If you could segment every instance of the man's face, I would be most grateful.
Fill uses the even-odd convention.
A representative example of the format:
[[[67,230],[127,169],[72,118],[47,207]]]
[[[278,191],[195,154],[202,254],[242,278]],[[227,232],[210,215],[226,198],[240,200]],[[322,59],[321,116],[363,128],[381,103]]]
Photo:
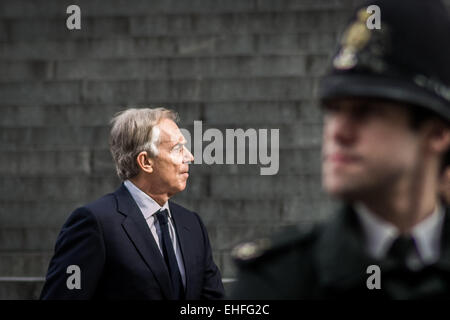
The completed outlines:
[[[158,148],[159,152],[157,156],[153,158],[153,172],[151,175],[153,186],[158,193],[166,193],[171,196],[185,189],[188,177],[189,166],[188,163],[194,160],[193,155],[185,148],[186,141],[175,122],[169,119],[163,119],[158,125],[160,137],[160,142]]]
[[[322,180],[325,190],[332,195],[348,200],[359,200],[383,190],[415,170],[421,150],[421,144],[418,132],[413,131],[410,124],[410,117],[405,107],[392,102],[357,98],[347,98],[330,101],[325,107],[325,112],[322,154],[323,158],[322,169]]]

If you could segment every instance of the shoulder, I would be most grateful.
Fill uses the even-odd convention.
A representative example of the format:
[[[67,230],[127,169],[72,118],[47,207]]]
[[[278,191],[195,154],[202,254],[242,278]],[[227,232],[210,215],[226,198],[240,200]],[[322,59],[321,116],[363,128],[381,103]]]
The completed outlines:
[[[106,210],[110,210],[111,207],[116,207],[116,199],[113,193],[109,193],[87,204],[82,208],[84,208],[90,211],[94,214],[96,214]]]
[[[251,267],[263,263],[276,260],[283,257],[295,254],[304,254],[310,249],[318,237],[320,226],[318,225],[309,225],[307,226],[294,226],[286,227],[272,237],[262,238],[253,241],[241,243],[232,250],[232,257],[238,266],[245,267]]]
[[[101,198],[79,207],[72,211],[72,212],[67,219],[64,225],[66,227],[71,225],[75,225],[80,227],[90,225],[96,226],[97,229],[100,225],[100,221],[106,220],[111,218],[111,214],[116,208],[116,203],[115,198],[113,193],[102,196]]]
[[[314,282],[317,276],[316,272],[315,253],[316,242],[320,226],[315,225],[305,227],[301,226],[285,228],[270,238],[262,239],[242,244],[233,249],[232,255],[238,268],[238,280],[232,290],[232,299],[288,299],[309,297],[315,289]]]

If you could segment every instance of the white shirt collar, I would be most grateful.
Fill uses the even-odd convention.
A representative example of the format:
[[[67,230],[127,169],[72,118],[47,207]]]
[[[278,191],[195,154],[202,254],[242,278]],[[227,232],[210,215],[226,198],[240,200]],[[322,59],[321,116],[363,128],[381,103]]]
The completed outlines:
[[[376,215],[361,203],[357,203],[354,207],[361,222],[367,241],[366,243],[369,254],[373,257],[379,259],[384,258],[392,243],[400,233],[395,226]],[[444,216],[443,208],[439,203],[434,212],[413,228],[411,234],[416,243],[420,257],[425,264],[430,264],[434,262],[439,258],[440,246],[440,239]]]
[[[150,217],[155,213],[162,208],[168,210],[169,218],[171,218],[171,215],[168,203],[168,201],[161,207],[157,202],[136,186],[129,180],[125,180],[124,184],[131,194],[133,198],[136,202],[146,220]]]

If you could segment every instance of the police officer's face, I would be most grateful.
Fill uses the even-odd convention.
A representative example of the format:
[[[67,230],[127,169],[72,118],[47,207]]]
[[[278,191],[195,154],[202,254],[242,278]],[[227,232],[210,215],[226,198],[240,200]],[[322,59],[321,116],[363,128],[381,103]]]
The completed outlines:
[[[347,99],[336,99],[325,106],[325,114],[323,142],[323,174],[322,178],[324,189],[332,195],[351,200],[358,200],[370,193],[377,192],[397,181],[415,169],[421,149],[421,140],[418,132],[411,128],[409,115],[405,107],[392,102],[364,99],[349,98]]]

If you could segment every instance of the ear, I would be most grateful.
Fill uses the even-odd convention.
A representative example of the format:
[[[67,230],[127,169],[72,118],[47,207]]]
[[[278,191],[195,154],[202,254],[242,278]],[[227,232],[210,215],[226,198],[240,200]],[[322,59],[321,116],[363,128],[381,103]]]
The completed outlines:
[[[151,159],[146,151],[143,151],[139,153],[136,158],[136,161],[141,170],[148,173],[152,173],[153,171],[153,160]]]
[[[429,144],[431,151],[438,153],[443,153],[450,148],[450,127],[441,121],[435,121],[430,129],[430,133],[429,137],[430,144]]]

